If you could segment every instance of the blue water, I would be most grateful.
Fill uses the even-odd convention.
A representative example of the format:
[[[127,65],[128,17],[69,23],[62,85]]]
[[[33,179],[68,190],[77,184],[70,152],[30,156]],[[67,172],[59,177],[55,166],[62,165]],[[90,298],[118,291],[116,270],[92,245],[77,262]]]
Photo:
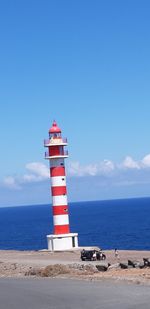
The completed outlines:
[[[119,249],[127,249],[150,250],[150,198],[140,198],[138,199],[115,200],[105,201],[84,202],[76,203],[70,203],[69,207],[70,211],[70,220],[71,232],[79,232],[79,244],[82,246],[86,246],[97,245],[104,249],[109,249],[117,247]],[[0,208],[0,249],[33,250],[37,250],[47,248],[46,235],[52,233],[52,218],[50,205],[40,205],[36,206],[24,206],[18,207]]]

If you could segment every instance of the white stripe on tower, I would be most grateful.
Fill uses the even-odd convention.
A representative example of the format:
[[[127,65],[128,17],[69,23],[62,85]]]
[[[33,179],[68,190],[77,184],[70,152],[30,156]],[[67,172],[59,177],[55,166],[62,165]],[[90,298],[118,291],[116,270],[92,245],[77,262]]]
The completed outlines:
[[[64,176],[53,176],[55,177],[51,177],[51,185],[52,187],[61,186],[66,186],[66,177]]]
[[[69,223],[68,215],[54,215],[54,221],[55,225],[68,225]]]
[[[54,206],[59,206],[63,205],[66,206],[67,204],[67,196],[65,195],[63,196],[52,196],[53,207]]]

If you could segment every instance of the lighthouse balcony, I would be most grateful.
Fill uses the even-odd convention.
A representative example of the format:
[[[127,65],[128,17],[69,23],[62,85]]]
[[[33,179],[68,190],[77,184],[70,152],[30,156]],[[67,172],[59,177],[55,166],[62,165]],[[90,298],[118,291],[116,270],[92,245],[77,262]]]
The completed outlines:
[[[61,155],[61,153],[59,154],[51,155],[47,152],[45,152],[45,159],[49,159],[64,158],[68,158],[68,151],[66,150],[65,149]]]
[[[45,139],[44,141],[44,145],[45,147],[54,146],[60,145],[65,146],[67,145],[67,138],[55,138],[53,137],[49,139]]]

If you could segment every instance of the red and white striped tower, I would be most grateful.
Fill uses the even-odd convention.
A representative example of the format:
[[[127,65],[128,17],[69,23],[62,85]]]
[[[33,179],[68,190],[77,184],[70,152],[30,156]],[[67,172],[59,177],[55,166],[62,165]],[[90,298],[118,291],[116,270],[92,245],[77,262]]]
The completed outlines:
[[[68,208],[67,196],[66,179],[65,164],[64,159],[68,157],[68,151],[64,150],[64,147],[67,146],[67,139],[62,138],[61,133],[61,129],[58,127],[56,122],[54,121],[49,131],[49,139],[44,141],[44,146],[49,148],[47,152],[44,157],[50,161],[50,169],[51,185],[52,205],[53,213],[54,235],[47,235],[48,245],[48,249],[52,251],[59,250],[63,250],[70,249],[74,247],[78,247],[78,233],[70,233],[69,219]]]

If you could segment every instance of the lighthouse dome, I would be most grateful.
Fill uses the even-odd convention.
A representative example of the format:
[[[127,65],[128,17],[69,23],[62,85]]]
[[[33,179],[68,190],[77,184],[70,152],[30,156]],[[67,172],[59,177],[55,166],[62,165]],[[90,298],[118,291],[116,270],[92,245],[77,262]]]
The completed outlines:
[[[61,130],[57,125],[56,121],[54,121],[51,128],[50,127],[49,131],[50,134],[57,133],[61,133]]]

